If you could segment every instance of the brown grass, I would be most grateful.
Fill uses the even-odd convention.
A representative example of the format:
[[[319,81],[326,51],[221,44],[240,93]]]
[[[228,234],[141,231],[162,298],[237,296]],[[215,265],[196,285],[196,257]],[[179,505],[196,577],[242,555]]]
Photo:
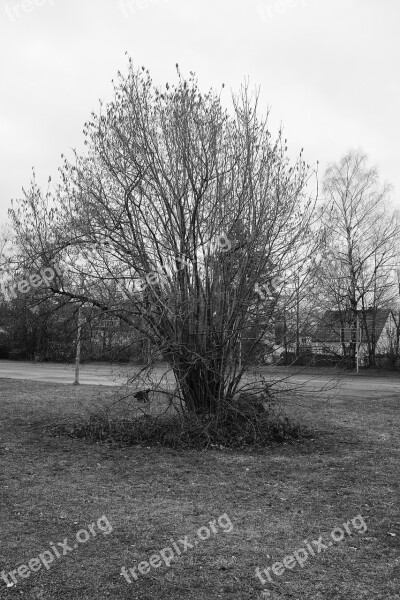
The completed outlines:
[[[345,394],[315,395],[297,402],[286,401],[288,412],[317,428],[314,439],[257,452],[210,451],[181,453],[163,448],[134,447],[122,449],[49,435],[49,428],[56,423],[74,421],[86,413],[80,402],[92,407],[112,396],[114,389],[91,386],[78,387],[0,379],[0,505],[1,517],[0,570],[12,571],[66,537],[71,541],[77,532],[105,514],[114,528],[112,534],[92,539],[52,564],[49,571],[41,570],[8,589],[0,578],[0,599],[39,598],[46,600],[126,599],[155,600],[255,599],[263,597],[272,600],[399,599],[400,560],[399,473],[399,398],[351,397]],[[361,513],[367,522],[368,532],[351,536],[308,561],[302,570],[298,565],[263,587],[255,575],[255,567],[265,568],[301,547],[305,539],[314,540]],[[121,565],[134,566],[184,535],[193,538],[197,529],[226,512],[235,526],[231,533],[220,532],[191,549],[170,567],[155,568],[130,585],[120,576]]]

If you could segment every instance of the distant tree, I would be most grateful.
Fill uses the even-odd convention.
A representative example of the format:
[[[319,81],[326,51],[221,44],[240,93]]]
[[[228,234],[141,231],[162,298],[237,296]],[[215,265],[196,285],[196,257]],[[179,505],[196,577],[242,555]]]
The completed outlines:
[[[394,291],[392,270],[396,254],[396,243],[399,232],[397,213],[390,209],[388,201],[390,189],[387,185],[381,186],[377,169],[369,166],[367,156],[360,151],[351,151],[338,162],[329,166],[325,174],[323,190],[325,203],[322,219],[327,233],[325,259],[321,266],[319,284],[329,308],[333,308],[343,313],[344,323],[350,330],[350,343],[343,342],[345,352],[350,356],[351,364],[355,366],[357,326],[357,314],[362,321],[364,330],[368,340],[370,364],[374,364],[375,360],[376,341],[371,320],[367,318],[371,311],[388,306],[393,298]]]

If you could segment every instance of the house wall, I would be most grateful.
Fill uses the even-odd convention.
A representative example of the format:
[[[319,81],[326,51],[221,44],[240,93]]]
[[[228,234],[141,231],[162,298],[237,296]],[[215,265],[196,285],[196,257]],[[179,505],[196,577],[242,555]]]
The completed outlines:
[[[395,328],[392,315],[390,314],[386,322],[376,346],[376,350],[377,354],[382,354],[388,352],[390,352],[391,348],[392,336]]]

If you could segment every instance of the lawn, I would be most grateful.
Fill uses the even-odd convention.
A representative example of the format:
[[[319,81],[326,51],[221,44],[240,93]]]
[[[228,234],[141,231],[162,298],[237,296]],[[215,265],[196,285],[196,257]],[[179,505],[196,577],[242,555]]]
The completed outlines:
[[[295,401],[285,399],[287,413],[316,429],[313,438],[254,452],[219,450],[181,453],[170,449],[139,447],[119,448],[53,435],[52,425],[77,420],[86,412],[82,404],[93,407],[116,392],[106,387],[65,385],[0,379],[0,502],[1,520],[0,571],[13,572],[18,583],[9,586],[0,578],[0,599],[81,600],[125,599],[156,600],[218,599],[323,600],[400,599],[399,427],[400,421],[399,398],[348,397],[330,392]],[[165,547],[181,549],[181,554],[167,566],[158,556]],[[266,585],[254,574],[257,567],[270,570],[261,575]],[[126,566],[131,584],[121,574],[121,567]],[[334,542],[331,533],[337,527],[335,537],[343,539]],[[135,566],[136,581],[128,571]],[[192,547],[179,541],[186,539]]]

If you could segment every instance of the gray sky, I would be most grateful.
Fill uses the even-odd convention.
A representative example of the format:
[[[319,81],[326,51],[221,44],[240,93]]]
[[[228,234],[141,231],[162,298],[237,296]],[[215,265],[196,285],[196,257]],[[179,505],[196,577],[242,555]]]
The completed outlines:
[[[261,108],[271,107],[271,127],[274,132],[282,122],[293,155],[304,146],[304,158],[312,164],[319,160],[321,176],[328,162],[337,160],[351,148],[361,147],[379,168],[382,180],[394,184],[393,202],[400,209],[400,170],[395,163],[400,126],[399,34],[400,0],[49,0],[0,0],[0,223],[5,221],[11,198],[20,197],[22,186],[28,186],[33,165],[41,182],[46,182],[49,175],[56,178],[61,152],[71,157],[71,148],[82,148],[82,129],[92,110],[97,111],[99,98],[107,100],[112,98],[111,79],[127,67],[126,50],[137,65],[149,68],[154,82],[161,85],[174,79],[177,61],[184,75],[195,70],[202,90],[225,83],[226,97],[248,77],[252,86],[261,86]]]

